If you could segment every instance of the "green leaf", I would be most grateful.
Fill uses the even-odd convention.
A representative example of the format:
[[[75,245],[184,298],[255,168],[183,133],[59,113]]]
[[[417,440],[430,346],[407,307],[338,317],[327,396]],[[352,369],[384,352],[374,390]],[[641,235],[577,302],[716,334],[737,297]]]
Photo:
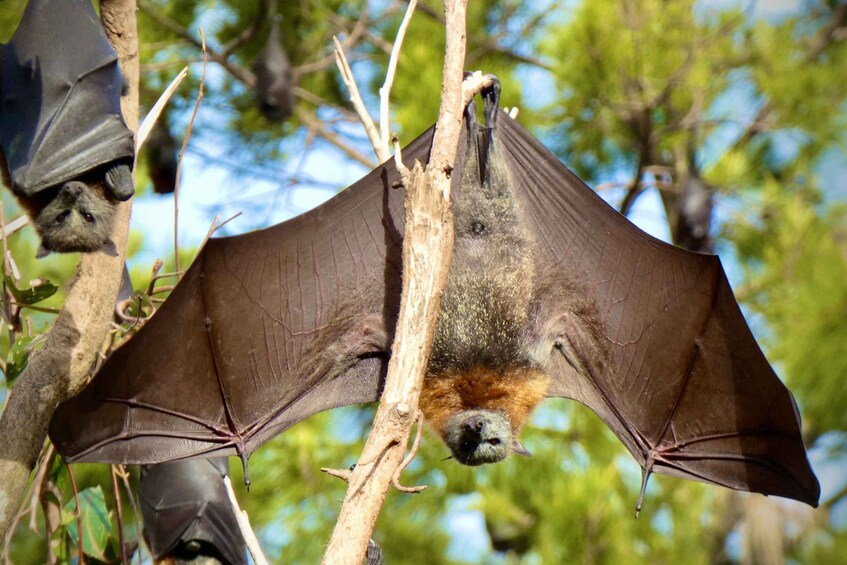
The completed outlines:
[[[136,291],[133,294],[125,313],[130,316],[137,317],[149,317],[152,313],[153,310],[152,303],[149,296],[145,293],[141,291]]]
[[[13,278],[7,275],[5,279],[7,287],[18,303],[30,305],[43,301],[52,296],[58,291],[58,287],[52,284],[48,280],[38,279],[37,284],[28,289],[20,289],[16,287]]]
[[[5,377],[7,382],[7,386],[11,385],[21,374],[27,366],[30,352],[29,346],[34,339],[30,337],[18,336],[13,346],[9,351],[7,355]]]
[[[102,561],[108,560],[107,550],[109,546],[112,529],[110,514],[106,506],[105,498],[101,486],[87,488],[78,494],[82,515],[83,532],[82,539],[84,553]],[[79,544],[78,523],[75,518],[68,525],[67,531],[73,544]],[[65,505],[65,510],[71,513],[75,512],[76,506],[76,499],[72,499]]]

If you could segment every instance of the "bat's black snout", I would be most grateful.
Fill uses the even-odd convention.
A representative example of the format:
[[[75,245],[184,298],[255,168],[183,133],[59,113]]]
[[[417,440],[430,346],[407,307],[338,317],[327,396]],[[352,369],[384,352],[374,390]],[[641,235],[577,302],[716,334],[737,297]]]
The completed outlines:
[[[472,466],[500,461],[508,456],[511,451],[512,437],[511,425],[507,417],[498,411],[479,409],[460,412],[452,417],[442,433],[445,442],[452,452],[455,459],[461,463]]]
[[[481,415],[475,415],[468,418],[464,423],[463,428],[467,431],[481,435],[483,434],[486,428],[486,422],[485,418]]]
[[[75,198],[79,197],[87,187],[82,183],[78,181],[71,181],[66,183],[62,187],[61,192],[65,195]]]

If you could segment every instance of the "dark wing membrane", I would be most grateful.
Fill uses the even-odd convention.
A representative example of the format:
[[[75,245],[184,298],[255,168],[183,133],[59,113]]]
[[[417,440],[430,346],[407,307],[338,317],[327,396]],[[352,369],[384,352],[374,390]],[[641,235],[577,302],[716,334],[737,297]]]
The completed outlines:
[[[820,488],[809,465],[801,437],[799,415],[789,390],[781,383],[755,341],[736,302],[718,258],[689,252],[666,244],[645,234],[605,203],[530,134],[512,120],[501,116],[497,130],[501,151],[505,151],[522,210],[536,238],[541,262],[553,264],[563,275],[578,283],[595,303],[602,326],[602,348],[609,354],[602,368],[584,360],[585,370],[575,370],[565,354],[552,353],[547,369],[552,378],[550,395],[574,398],[591,408],[611,427],[648,474],[653,471],[751,491],[788,497],[816,505]],[[577,331],[563,337],[576,352],[589,346],[586,336]]]
[[[179,546],[194,542],[200,542],[212,550],[203,551],[223,558],[225,563],[247,564],[245,545],[222,479],[229,474],[227,458],[216,458],[173,462],[153,465],[144,470],[137,490],[144,523],[144,537],[155,559],[161,559],[179,550]]]
[[[121,159],[131,160],[134,152],[133,134],[123,122],[120,109],[121,78],[116,54],[107,39],[89,0],[30,0],[18,28],[9,43],[2,46],[2,72],[0,76],[0,139],[8,164],[15,190],[24,196],[30,196],[44,189],[70,180],[96,168]],[[62,49],[57,43],[57,32],[72,38],[72,43]]]
[[[139,333],[114,353],[80,394],[59,406],[50,425],[50,437],[69,461],[93,461],[151,463],[201,455],[248,454],[264,441],[311,414],[334,407],[378,400],[384,375],[386,354],[399,306],[404,191],[391,186],[400,180],[392,161],[376,169],[317,209],[273,227],[244,235],[210,240],[170,297]],[[412,142],[402,153],[407,162],[427,159],[432,137],[431,130]],[[382,347],[362,348],[370,336],[382,334]]]

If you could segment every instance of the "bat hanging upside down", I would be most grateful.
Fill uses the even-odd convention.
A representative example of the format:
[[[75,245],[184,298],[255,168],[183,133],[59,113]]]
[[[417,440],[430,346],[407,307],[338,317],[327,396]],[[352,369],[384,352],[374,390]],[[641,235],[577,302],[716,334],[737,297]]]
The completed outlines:
[[[135,151],[133,134],[123,121],[120,104],[124,84],[118,66],[118,57],[108,40],[89,0],[29,0],[22,19],[9,43],[0,45],[0,171],[4,185],[9,187],[32,220],[41,240],[37,256],[42,257],[52,252],[81,252],[102,251],[111,255],[117,254],[111,235],[116,204],[135,194],[131,172]]]
[[[420,403],[425,419],[439,432],[457,461],[470,465],[500,461],[512,453],[526,453],[517,436],[532,411],[545,397],[569,397],[589,406],[614,431],[644,470],[644,483],[653,471],[817,504],[820,488],[806,458],[795,403],[761,352],[745,322],[717,257],[684,251],[650,237],[614,211],[514,120],[498,110],[499,84],[483,92],[486,126],[479,125],[473,106],[466,113],[466,132],[452,181],[455,245]],[[210,240],[165,304],[131,341],[115,351],[89,385],[57,410],[50,425],[51,438],[68,461],[152,462],[235,453],[243,458],[263,442],[313,413],[339,406],[376,401],[380,397],[399,308],[404,195],[393,162],[387,162],[320,207],[284,223],[251,234]],[[432,129],[403,149],[404,162],[428,161]]]

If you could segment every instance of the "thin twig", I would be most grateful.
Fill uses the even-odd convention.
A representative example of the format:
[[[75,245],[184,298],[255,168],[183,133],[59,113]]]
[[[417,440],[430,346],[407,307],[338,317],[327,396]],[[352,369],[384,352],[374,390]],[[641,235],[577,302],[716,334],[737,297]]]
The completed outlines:
[[[26,308],[32,310],[44,313],[54,314],[58,314],[60,311],[60,309],[48,307],[38,306],[36,305],[19,303],[14,300],[2,300],[3,303],[11,306],[19,310]]]
[[[375,168],[377,163],[360,152],[344,143],[336,133],[325,127],[324,123],[308,112],[297,108],[295,111],[298,119],[310,129],[315,131],[323,138],[340,149],[353,159],[364,165],[369,169]]]
[[[218,64],[233,76],[249,88],[253,88],[256,82],[255,75],[251,72],[230,61],[227,57],[204,45],[206,39],[202,38],[199,40],[190,34],[186,28],[157,10],[149,0],[138,0],[138,8],[149,16],[163,27],[191,43],[204,52],[204,57]]]
[[[110,465],[110,473],[113,495],[115,498],[115,503],[117,516],[118,538],[120,549],[121,562],[125,565],[128,563],[126,552],[126,548],[124,536],[123,516],[121,499],[117,481],[117,477],[115,469],[118,465]]]
[[[258,565],[267,565],[268,562],[262,551],[257,538],[250,524],[246,511],[241,510],[236,498],[229,476],[224,476],[223,479],[227,494],[231,504],[241,532],[253,560]]]
[[[43,450],[38,470],[32,482],[33,488],[29,508],[30,515],[29,526],[33,532],[38,532],[37,513],[37,509],[40,497],[39,491],[43,490],[44,483],[46,482],[55,454],[55,449],[52,443],[48,442]]]
[[[352,104],[364,127],[378,160],[382,162],[387,158],[384,149],[384,143],[376,126],[366,108],[349,64],[343,50],[342,46],[337,37],[333,36],[333,40],[335,45],[335,52],[336,62],[343,81],[347,87],[350,94],[349,100]]]
[[[359,18],[351,31],[340,44],[346,48],[351,48],[358,42],[359,38],[367,32],[369,20],[369,7],[366,3]],[[299,80],[300,76],[325,69],[330,66],[335,58],[335,54],[328,54],[320,59],[297,66],[292,69],[293,75]]]
[[[235,214],[222,222],[218,223],[218,215],[215,216],[211,225],[208,231],[201,244],[200,249],[203,248],[214,233],[228,223],[233,220],[240,216],[243,213],[239,211]]]
[[[139,513],[138,506],[135,499],[134,491],[131,486],[129,480],[129,473],[124,465],[116,466],[116,472],[121,479],[133,512],[134,524],[137,532],[141,530],[138,528],[139,518]],[[138,549],[138,558],[140,564],[142,561],[141,551],[142,544],[139,544]]]
[[[392,136],[392,141],[394,148],[394,154],[395,166],[400,175],[404,186],[409,186],[411,176],[411,172],[405,165],[402,160],[402,151],[399,139],[396,135]]]
[[[27,215],[22,215],[3,226],[2,233],[4,238],[10,236],[29,223],[30,219]]]
[[[417,428],[416,435],[411,448],[404,459],[396,470],[392,479],[392,484],[398,491],[408,493],[415,494],[421,492],[427,488],[426,484],[412,487],[407,487],[400,484],[399,480],[401,474],[414,458],[418,452],[423,430],[423,414],[419,410],[416,424]]]
[[[10,266],[8,262],[8,258],[7,229],[5,218],[5,205],[0,201],[0,239],[2,239],[2,250],[4,261],[4,274],[10,272]]]
[[[178,196],[180,185],[181,170],[184,156],[193,128],[194,123],[199,110],[200,104],[204,96],[204,88],[207,64],[207,54],[205,38],[202,28],[199,28],[202,46],[203,56],[202,71],[199,83],[197,96],[192,114],[188,124],[182,146],[179,152],[174,185],[174,246],[176,271],[181,273],[178,238]]]
[[[414,11],[417,4],[417,0],[411,0],[409,4],[399,27],[389,60],[385,80],[382,87],[379,89],[380,97],[380,128],[381,148],[382,154],[379,154],[381,163],[387,160],[390,154],[389,148],[390,134],[389,136],[390,124],[390,93],[394,80],[400,52],[404,38]]]
[[[67,469],[74,496],[76,511],[76,516],[78,532],[78,564],[83,565],[85,562],[83,547],[83,534],[82,511],[80,504],[79,493],[77,485],[70,465],[67,465]]]

